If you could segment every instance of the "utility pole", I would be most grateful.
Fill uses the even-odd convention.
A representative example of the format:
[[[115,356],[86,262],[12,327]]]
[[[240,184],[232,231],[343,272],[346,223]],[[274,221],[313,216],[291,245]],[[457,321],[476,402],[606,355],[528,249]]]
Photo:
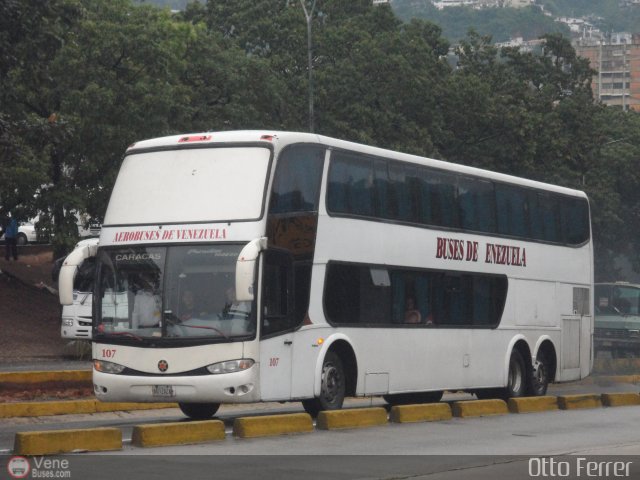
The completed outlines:
[[[312,20],[316,4],[316,0],[313,0],[309,9],[307,9],[305,0],[300,0],[300,3],[303,9],[306,21],[307,29],[308,78],[309,85],[308,90],[309,125],[309,130],[312,134],[314,131],[314,102],[313,79],[312,48]]]

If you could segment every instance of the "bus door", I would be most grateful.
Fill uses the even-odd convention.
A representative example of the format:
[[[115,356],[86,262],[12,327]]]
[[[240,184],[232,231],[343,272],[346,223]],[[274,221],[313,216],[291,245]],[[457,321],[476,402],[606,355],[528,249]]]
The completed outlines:
[[[263,255],[262,272],[262,280],[260,342],[260,377],[261,399],[266,401],[273,400],[286,400],[291,398],[293,335],[294,321],[293,268],[290,253],[279,250],[266,250]]]

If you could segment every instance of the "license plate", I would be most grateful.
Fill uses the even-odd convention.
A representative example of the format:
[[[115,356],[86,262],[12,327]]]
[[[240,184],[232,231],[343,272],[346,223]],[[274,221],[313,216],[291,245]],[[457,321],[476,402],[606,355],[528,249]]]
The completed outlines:
[[[612,342],[610,341],[603,341],[602,344],[603,346],[608,347],[612,346]]]
[[[173,386],[169,385],[152,385],[152,395],[158,397],[175,397],[175,392]]]

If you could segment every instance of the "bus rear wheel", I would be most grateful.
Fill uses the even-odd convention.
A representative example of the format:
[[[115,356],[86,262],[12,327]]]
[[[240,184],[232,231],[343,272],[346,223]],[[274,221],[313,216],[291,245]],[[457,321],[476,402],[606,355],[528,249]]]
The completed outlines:
[[[435,391],[433,392],[423,392],[400,394],[391,394],[383,395],[383,399],[389,404],[393,406],[396,405],[408,405],[412,404],[435,403],[439,402],[442,399],[443,391]]]
[[[192,419],[203,420],[211,418],[218,410],[221,404],[217,403],[178,403],[179,407],[183,413],[187,416]]]
[[[301,401],[306,412],[315,417],[320,411],[341,409],[344,401],[346,386],[346,380],[343,365],[341,359],[335,352],[328,351],[323,362],[321,377],[321,387],[320,396],[315,398]]]
[[[537,396],[542,396],[546,394],[550,378],[550,363],[545,353],[543,352],[539,352],[535,363],[533,367],[529,388],[532,395]]]
[[[527,378],[527,368],[523,357],[519,350],[514,349],[511,354],[509,365],[507,386],[505,388],[503,392],[503,398],[521,397],[525,395],[528,384],[526,380]]]
[[[508,373],[507,386],[503,388],[492,388],[475,390],[474,392],[477,398],[482,400],[487,399],[499,399],[508,400],[508,398],[519,397],[526,395],[527,388],[530,388],[530,381],[527,381],[527,368],[523,357],[519,350],[514,349],[511,354]]]

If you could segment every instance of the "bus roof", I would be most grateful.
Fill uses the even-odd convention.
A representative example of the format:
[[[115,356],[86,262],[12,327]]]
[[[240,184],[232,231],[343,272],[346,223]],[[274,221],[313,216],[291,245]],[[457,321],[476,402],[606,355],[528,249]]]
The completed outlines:
[[[311,143],[320,144],[330,148],[349,150],[373,156],[381,157],[423,165],[454,172],[476,176],[498,181],[551,191],[568,195],[586,198],[586,194],[582,191],[560,186],[464,165],[385,149],[310,133],[269,130],[239,130],[235,131],[203,132],[160,137],[137,142],[128,147],[127,153],[132,153],[139,150],[173,147],[184,147],[189,145],[204,144],[218,145],[222,143],[256,143],[263,142],[279,148],[292,143]]]

